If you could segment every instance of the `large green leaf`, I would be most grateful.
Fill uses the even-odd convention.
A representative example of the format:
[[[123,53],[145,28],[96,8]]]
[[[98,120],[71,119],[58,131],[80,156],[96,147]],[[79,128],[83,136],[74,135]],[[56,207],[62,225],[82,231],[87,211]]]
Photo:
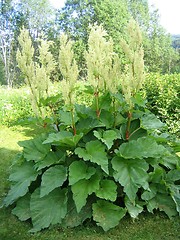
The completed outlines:
[[[176,168],[177,165],[179,165],[179,161],[178,156],[177,156],[174,154],[169,153],[167,156],[163,156],[161,159],[161,162],[160,163],[170,169],[172,169]]]
[[[143,127],[143,128],[148,130],[159,129],[165,126],[165,124],[160,121],[155,115],[151,113],[150,115],[150,113],[147,115],[145,115],[141,117],[141,127]]]
[[[44,168],[48,167],[54,164],[61,163],[59,162],[64,162],[66,156],[66,152],[64,151],[59,150],[55,152],[51,151],[46,155],[44,159],[38,162],[36,162],[35,167],[36,168],[38,169],[36,170],[40,170]]]
[[[128,159],[131,158],[136,159],[134,158],[139,158],[139,159],[152,157],[155,158],[159,158],[165,155],[169,154],[166,148],[161,145],[158,145],[155,140],[150,137],[144,137],[136,140],[133,140],[126,143],[124,143],[120,146],[118,150],[116,150],[116,154],[121,157]]]
[[[118,225],[121,219],[125,216],[126,212],[126,210],[107,201],[103,200],[100,200],[93,204],[93,218],[97,223],[97,225],[102,227],[104,231],[107,231],[112,228]]]
[[[114,181],[106,179],[105,179],[100,182],[100,187],[96,192],[96,196],[100,198],[112,201],[115,201],[117,197],[117,186]]]
[[[43,106],[55,106],[53,105],[57,106],[57,104],[62,103],[62,94],[60,94],[62,93],[58,94],[44,98],[41,98],[40,100],[40,104]]]
[[[158,204],[158,209],[159,207],[160,211],[164,211],[168,216],[170,218],[177,215],[176,206],[176,205],[171,197],[167,194],[169,193],[165,194],[160,193],[156,195],[155,199]]]
[[[100,96],[99,99],[99,108],[102,109],[109,111],[111,107],[111,103],[112,99],[110,94],[111,93],[107,92],[106,93]]]
[[[40,190],[39,188],[34,191],[31,197],[30,206],[31,216],[32,218],[33,228],[30,232],[36,232],[55,224],[60,223],[61,223],[67,212],[67,190],[65,189],[61,190],[60,188],[57,188],[47,195],[41,198],[40,195]]]
[[[7,206],[11,204],[15,201],[20,197],[24,196],[27,193],[28,189],[29,185],[30,187],[31,182],[35,181],[38,175],[38,173],[39,172],[35,171],[34,166],[32,162],[24,162],[23,164],[14,168],[14,172],[11,174],[9,179],[13,182],[13,183],[9,192],[8,193],[8,194],[4,200],[4,205]]]
[[[180,140],[178,139],[177,139],[173,142],[171,142],[171,146],[176,153],[178,153],[179,152],[180,154]]]
[[[155,198],[150,199],[147,203],[147,208],[148,212],[153,213],[154,209],[158,209],[158,204]]]
[[[95,117],[93,118],[97,117],[95,115],[95,111],[91,108],[84,105],[80,105],[76,104],[75,107],[76,112],[79,118],[80,116],[80,119],[91,119],[88,117]]]
[[[109,173],[108,166],[108,159],[105,151],[105,147],[100,141],[96,140],[95,141],[91,141],[87,143],[85,149],[79,147],[75,149],[75,153],[81,158],[82,158],[86,161],[90,160],[92,162],[97,164],[101,166],[101,167],[107,174]]]
[[[78,134],[82,132],[85,134],[86,134],[93,129],[97,127],[100,127],[105,125],[101,123],[96,119],[98,118],[93,118],[89,117],[85,119],[80,119],[80,120],[76,125],[76,129]]]
[[[106,128],[112,128],[114,123],[114,119],[113,114],[109,111],[105,110],[101,110],[100,117],[99,119],[102,124],[106,126]]]
[[[18,142],[18,143],[22,148],[23,146],[23,152],[24,156],[27,160],[28,161],[34,160],[35,161],[39,161],[43,159],[45,159],[44,158],[50,150],[51,147],[50,144],[48,144],[44,145],[43,143],[47,137],[47,135],[46,134],[42,134],[40,137],[33,139],[22,141]]]
[[[122,124],[126,123],[126,118],[123,117],[120,113],[121,112],[116,112],[115,118],[114,121],[114,125],[117,126],[118,126]]]
[[[150,184],[149,188],[147,189],[149,190],[146,190],[142,193],[141,198],[144,200],[148,201],[154,198],[157,192],[157,188],[155,184]]]
[[[176,206],[176,209],[180,216],[180,194],[176,195],[173,195],[172,198]]]
[[[65,125],[70,126],[72,125],[72,113],[67,111],[60,110],[59,112],[60,118],[60,122],[63,122]],[[74,114],[74,122],[75,124],[78,120],[78,118],[76,114]]]
[[[87,219],[92,217],[92,206],[93,198],[88,198],[88,200],[86,204],[81,210],[78,214],[76,207],[76,206],[72,197],[72,192],[69,192],[68,198],[67,213],[65,217],[62,222],[62,227],[70,227],[72,228],[80,225]]]
[[[93,175],[95,174],[96,170],[95,168],[91,167],[88,166],[85,162],[81,161],[76,161],[72,163],[69,168],[69,184],[72,185],[79,181],[79,180],[84,179],[88,179]]]
[[[17,201],[16,206],[12,211],[12,213],[18,217],[21,221],[25,221],[29,219],[30,217],[31,219],[30,204],[30,199],[31,195],[32,194],[28,193],[26,195],[21,198]]]
[[[180,216],[180,185],[170,184],[169,183],[169,187],[171,192],[171,196],[176,206],[176,209]],[[177,175],[175,178],[176,180]]]
[[[167,173],[167,181],[172,182],[180,180],[180,169],[174,169],[170,171]]]
[[[165,171],[162,167],[159,166],[155,168],[154,171],[149,173],[149,182],[158,183],[160,183],[164,177]]]
[[[144,99],[144,96],[143,98],[142,93],[136,93],[135,96],[134,96],[131,98],[133,103],[139,105],[137,106],[142,106],[143,108],[147,106],[145,105],[147,101],[148,100]]]
[[[52,144],[58,144],[62,141],[67,138],[70,138],[74,135],[70,132],[66,131],[59,131],[61,132],[53,133],[49,134],[49,135],[43,143],[43,144],[52,143],[50,144],[54,143]]]
[[[48,194],[53,190],[58,187],[62,186],[65,181],[67,178],[67,170],[64,166],[58,165],[56,166],[54,166],[45,171],[42,176],[42,180],[40,190],[40,197],[42,197]]]
[[[73,135],[73,133],[66,131],[61,131],[57,133],[53,133],[48,136],[48,138],[42,143],[45,144],[50,143],[55,145],[67,147],[75,147],[79,141],[83,136],[83,134],[81,133],[78,135]]]
[[[98,174],[94,174],[89,180],[83,179],[77,182],[71,187],[73,194],[73,198],[76,205],[77,211],[79,213],[81,211],[82,207],[86,205],[86,200],[88,196],[94,192],[96,192],[99,187],[100,178]]]
[[[147,182],[148,176],[147,171],[149,166],[144,160],[138,159],[125,159],[115,156],[112,160],[112,166],[114,170],[113,177],[114,175],[115,180],[119,182],[123,187],[124,185],[124,191],[132,202],[135,200],[136,195],[138,188],[142,186],[145,189],[149,188],[148,187],[148,180]]]
[[[106,145],[109,150],[112,146],[115,139],[120,138],[115,130],[108,130],[104,131],[94,131],[94,135]]]
[[[147,136],[147,131],[144,129],[140,127],[140,120],[138,119],[134,119],[136,120],[131,121],[129,132],[129,141],[134,140],[136,140],[141,137]],[[120,131],[123,139],[126,140],[126,139],[127,123],[127,122],[123,124],[122,124],[120,128]]]
[[[170,134],[168,133],[160,133],[154,132],[152,136],[153,136],[153,138],[157,141],[155,142],[162,143],[167,143],[170,138]]]
[[[174,197],[171,197],[167,191],[166,189],[166,192],[162,193],[163,192],[156,192],[155,197],[154,195],[153,199],[151,195],[143,195],[142,198],[146,200],[147,200],[147,210],[152,213],[154,209],[158,209],[158,207],[160,211],[164,211],[168,216],[170,218],[177,215],[177,206],[173,198]],[[157,183],[156,186],[158,187]],[[160,189],[161,191],[161,188]]]
[[[132,203],[127,196],[126,198],[125,196],[125,205],[128,211],[128,212],[132,218],[137,218],[138,215],[143,211],[143,207],[136,203]]]

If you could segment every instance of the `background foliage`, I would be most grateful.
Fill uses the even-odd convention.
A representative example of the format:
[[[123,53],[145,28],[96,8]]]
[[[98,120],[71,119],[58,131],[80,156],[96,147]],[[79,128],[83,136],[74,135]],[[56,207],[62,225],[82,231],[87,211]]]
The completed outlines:
[[[164,122],[168,125],[170,132],[175,133],[179,136],[180,132],[179,133],[180,119],[180,94],[179,96],[180,90],[180,74],[163,75],[157,74],[149,74],[146,76],[145,87],[145,92],[147,99],[147,107],[155,114]]]
[[[32,109],[30,100],[29,95],[29,90],[26,88],[17,89],[9,90],[5,87],[1,87],[0,90],[0,118],[1,124],[6,125],[12,125],[16,123],[21,120],[34,116]]]
[[[89,24],[97,23],[102,24],[104,28],[112,38],[115,44],[115,51],[123,58],[122,51],[119,45],[119,36],[127,36],[123,28],[132,16],[139,24],[143,33],[143,42],[145,54],[145,64],[148,71],[167,73],[171,73],[179,71],[179,53],[177,45],[173,45],[175,49],[172,46],[172,39],[159,24],[159,16],[157,10],[150,10],[148,6],[148,1],[120,0],[121,1],[99,0],[93,0],[89,1],[83,0],[79,1],[73,0],[67,0],[63,9],[56,10],[52,9],[48,1],[38,1],[37,3],[33,0],[29,1],[23,0],[17,2],[13,0],[4,0],[0,2],[0,17],[1,21],[0,32],[1,32],[0,39],[0,55],[5,74],[4,81],[1,77],[1,84],[4,83],[10,86],[22,83],[23,77],[21,79],[19,69],[17,68],[16,53],[19,46],[18,39],[19,33],[23,26],[29,31],[34,47],[37,47],[37,39],[41,36],[53,41],[55,45],[51,47],[52,54],[57,61],[58,55],[59,34],[63,31],[75,41],[74,47],[77,61],[80,68],[80,75],[83,76],[85,69],[85,61],[83,53],[87,47],[87,43],[89,30]],[[60,78],[61,74],[56,74],[55,79]]]

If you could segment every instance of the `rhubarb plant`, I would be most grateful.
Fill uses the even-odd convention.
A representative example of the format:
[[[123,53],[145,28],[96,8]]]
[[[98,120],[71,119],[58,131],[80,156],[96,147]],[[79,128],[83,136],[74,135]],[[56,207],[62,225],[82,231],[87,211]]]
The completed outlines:
[[[117,63],[118,57],[113,51],[112,42],[101,27],[96,26],[91,29],[89,40],[89,48],[86,52],[87,68],[89,83],[86,92],[93,95],[95,101],[90,105],[79,105],[72,101],[73,87],[70,80],[73,67],[77,69],[74,61],[65,61],[65,54],[60,59],[61,67],[69,65],[70,71],[63,67],[65,86],[69,86],[66,102],[67,107],[58,112],[59,125],[56,130],[19,143],[23,150],[17,157],[10,176],[11,187],[3,202],[3,206],[13,205],[12,212],[22,221],[30,220],[33,226],[31,232],[36,232],[55,224],[59,224],[63,227],[74,227],[83,223],[86,219],[90,219],[106,231],[118,225],[121,219],[128,214],[134,219],[144,210],[152,213],[156,210],[164,211],[170,218],[180,214],[180,159],[176,153],[177,147],[170,143],[171,137],[165,133],[166,127],[156,116],[146,109],[145,101],[140,94],[140,89],[142,85],[143,73],[143,63],[143,58],[140,33],[138,26],[133,20],[128,25],[130,40],[122,44],[122,48],[126,48],[127,61],[126,72],[121,74],[119,68],[117,73]],[[128,88],[122,83],[126,76],[128,80],[124,83]],[[66,38],[65,47],[69,46]],[[132,57],[128,61],[128,56]]]

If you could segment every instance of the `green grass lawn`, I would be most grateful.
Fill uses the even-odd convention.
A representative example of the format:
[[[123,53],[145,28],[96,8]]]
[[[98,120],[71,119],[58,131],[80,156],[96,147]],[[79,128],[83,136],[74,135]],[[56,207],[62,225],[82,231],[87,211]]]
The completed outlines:
[[[28,232],[31,228],[31,222],[20,222],[16,217],[11,214],[11,208],[4,208],[0,210],[0,240],[76,240],[74,239],[83,240],[176,240],[180,239],[180,218],[178,217],[170,220],[163,214],[159,212],[153,215],[145,213],[141,214],[139,218],[133,222],[128,216],[122,220],[119,226],[105,233],[102,229],[95,226],[90,222],[87,222],[82,226],[72,229],[63,229],[59,226],[52,227],[52,228],[35,234],[31,234]],[[34,129],[30,127],[16,126],[9,128],[4,126],[0,126],[0,183],[0,200],[1,202],[9,188],[8,178],[13,156],[22,149],[16,144],[20,140],[27,139],[42,131],[43,128],[37,127]]]

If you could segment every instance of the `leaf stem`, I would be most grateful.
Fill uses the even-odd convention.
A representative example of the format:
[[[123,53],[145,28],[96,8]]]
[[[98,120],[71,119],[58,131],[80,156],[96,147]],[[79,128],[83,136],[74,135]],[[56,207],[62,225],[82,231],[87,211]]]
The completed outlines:
[[[116,98],[112,97],[113,109],[114,123],[113,125],[115,129],[116,123],[116,118],[117,116],[115,103],[115,99]]]
[[[135,130],[130,134],[129,133],[129,138],[140,129],[142,128],[140,127]]]
[[[72,124],[73,134],[76,135],[76,130],[74,118],[73,108],[71,108],[71,114]]]
[[[98,120],[100,116],[99,102],[99,93],[98,89],[97,89],[94,94],[96,103],[96,113]]]
[[[71,116],[72,124],[73,134],[76,135],[76,130],[74,118],[74,110],[71,98],[71,93],[69,93],[69,97],[71,109],[70,108]]]
[[[128,120],[126,130],[126,137],[125,135],[126,140],[129,140],[130,134],[130,129],[132,116],[132,112],[130,110],[128,113]]]

